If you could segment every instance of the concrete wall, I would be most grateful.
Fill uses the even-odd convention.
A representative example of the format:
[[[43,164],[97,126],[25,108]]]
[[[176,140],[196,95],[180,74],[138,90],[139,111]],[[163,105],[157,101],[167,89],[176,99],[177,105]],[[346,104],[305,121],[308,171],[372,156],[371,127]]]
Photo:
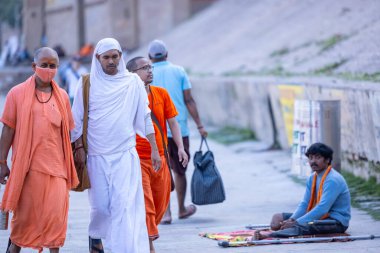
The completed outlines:
[[[139,32],[139,40],[146,43],[150,40],[168,31],[168,27],[172,27],[173,23],[173,19],[172,15],[173,9],[171,4],[172,0],[162,0],[156,1],[142,0],[138,2],[139,7],[138,10]]]
[[[28,51],[32,53],[35,49],[39,48],[41,44],[42,28],[42,17],[43,13],[42,8],[42,4],[43,0],[24,0],[23,9],[23,34],[25,37],[25,46],[27,47]]]
[[[48,46],[53,47],[61,45],[65,51],[71,54],[77,50],[79,44],[78,39],[78,11],[76,3],[75,4],[76,0],[56,0],[51,4],[47,4],[46,9],[46,33],[48,40],[47,39]],[[69,36],[62,36],[62,34],[69,34]]]
[[[109,7],[106,0],[102,2],[96,3],[90,5],[86,7],[85,15],[86,25],[86,41],[95,45],[101,39],[107,37],[112,37],[112,29],[110,20],[109,15],[110,14]]]
[[[143,43],[146,43],[155,38],[161,36],[183,21],[187,19],[194,13],[199,11],[216,0],[102,0],[84,0],[84,17],[85,42],[95,44],[101,39],[107,37],[113,37],[119,40],[120,44],[128,50],[133,50]],[[23,18],[25,42],[29,51],[32,52],[41,45],[41,38],[43,31],[44,14],[46,17],[46,25],[47,45],[52,47],[59,44],[63,46],[64,50],[70,55],[76,53],[79,49],[79,12],[77,0],[58,0],[46,1],[46,7],[44,12],[43,4],[44,0],[24,0]]]
[[[267,86],[260,84],[248,79],[241,79],[237,80],[229,79],[212,78],[204,80],[193,78],[193,90],[203,121],[209,124],[219,125],[228,125],[253,129],[259,139],[269,143],[273,143],[273,132],[272,123],[269,112],[269,104]],[[261,131],[258,129],[266,129]]]
[[[279,84],[294,84],[302,86],[304,91],[298,98],[313,100],[341,100],[341,135],[342,169],[367,179],[373,175],[380,184],[380,87],[379,83],[357,82],[319,78],[281,78],[281,82],[277,78],[241,77],[212,77],[208,78],[192,77],[193,93],[198,105],[202,119],[206,122],[218,126],[225,126],[230,125],[240,127],[249,128],[255,132],[258,139],[269,144],[276,140],[284,148],[289,148],[290,146],[286,137],[286,130],[280,100]],[[273,111],[273,121],[270,114],[269,100]]]
[[[85,13],[86,41],[95,45],[100,40],[107,37],[112,37],[118,40],[123,48],[132,49],[137,47],[139,42],[138,37],[137,17],[136,14],[138,6],[136,0],[109,0],[97,1],[93,0],[86,2]]]

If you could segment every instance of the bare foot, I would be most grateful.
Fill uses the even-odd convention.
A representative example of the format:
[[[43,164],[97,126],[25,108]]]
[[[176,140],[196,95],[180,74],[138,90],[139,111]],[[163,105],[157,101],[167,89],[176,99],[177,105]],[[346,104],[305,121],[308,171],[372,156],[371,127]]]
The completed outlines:
[[[190,205],[186,207],[186,211],[183,213],[179,213],[179,219],[184,219],[189,217],[195,213],[196,211],[196,206],[194,205]]]
[[[261,234],[261,230],[256,230],[253,237],[253,240],[260,240],[267,239],[268,237],[267,235]]]
[[[171,224],[172,220],[170,209],[167,209],[167,210],[164,215],[160,223],[160,224],[167,225]]]

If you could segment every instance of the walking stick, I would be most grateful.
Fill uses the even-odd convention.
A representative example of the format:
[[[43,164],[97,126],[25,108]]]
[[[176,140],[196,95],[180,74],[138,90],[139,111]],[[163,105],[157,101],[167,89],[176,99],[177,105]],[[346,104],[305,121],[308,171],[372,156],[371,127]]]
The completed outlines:
[[[234,246],[253,245],[278,244],[289,243],[297,243],[320,242],[329,242],[343,240],[371,240],[380,238],[380,235],[361,235],[359,236],[344,236],[328,237],[324,237],[302,238],[298,238],[280,239],[274,238],[276,239],[270,239],[246,241],[235,241],[237,242],[220,241],[219,240],[218,245],[222,247],[232,247]]]
[[[244,226],[248,229],[254,230],[257,229],[263,229],[270,228],[270,225],[268,224],[252,224],[254,225],[248,224],[250,225]]]
[[[335,220],[315,220],[307,223],[309,224],[307,225],[332,225],[337,224],[337,221]],[[246,226],[244,226],[248,229],[254,230],[257,229],[265,229],[270,228],[270,225],[268,224],[250,224]]]

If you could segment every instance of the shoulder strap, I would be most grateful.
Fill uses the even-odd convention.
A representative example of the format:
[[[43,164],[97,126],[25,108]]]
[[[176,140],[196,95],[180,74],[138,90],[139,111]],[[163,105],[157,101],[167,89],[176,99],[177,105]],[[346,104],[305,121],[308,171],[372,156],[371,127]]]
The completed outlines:
[[[166,157],[167,163],[170,169],[170,163],[169,156],[166,143],[165,140],[162,127],[161,126],[159,123],[159,122],[153,111],[151,111],[151,117],[154,122],[159,130],[161,136],[164,149],[165,159]]]
[[[90,75],[88,74],[82,76],[83,85],[83,104],[84,108],[83,125],[83,129],[82,140],[85,151],[87,154],[88,149],[87,138],[88,120],[89,110],[89,97],[90,79]]]

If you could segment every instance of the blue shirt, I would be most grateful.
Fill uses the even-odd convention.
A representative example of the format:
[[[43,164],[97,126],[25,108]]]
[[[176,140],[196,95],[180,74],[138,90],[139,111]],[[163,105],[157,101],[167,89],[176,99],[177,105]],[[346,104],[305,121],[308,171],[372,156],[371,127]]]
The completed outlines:
[[[183,91],[191,88],[191,84],[187,75],[183,67],[178,66],[171,63],[167,61],[160,61],[162,62],[153,63],[154,68],[153,71],[153,85],[165,88],[168,92],[178,112],[176,119],[180,126],[182,137],[189,136],[189,129],[187,123],[188,111],[184,100],[184,96]],[[172,137],[172,135],[168,127],[168,137]]]
[[[311,210],[307,213],[307,207],[309,202],[314,173],[309,177],[307,182],[306,191],[303,199],[291,217],[296,220],[299,224],[305,224],[311,221],[318,220],[325,214],[328,213],[330,218],[340,221],[344,226],[348,227],[351,216],[350,211],[350,193],[346,182],[342,175],[333,169],[332,169],[327,176],[323,185],[323,190],[320,202]],[[320,173],[317,177],[315,197],[316,199],[320,183],[323,173]]]

